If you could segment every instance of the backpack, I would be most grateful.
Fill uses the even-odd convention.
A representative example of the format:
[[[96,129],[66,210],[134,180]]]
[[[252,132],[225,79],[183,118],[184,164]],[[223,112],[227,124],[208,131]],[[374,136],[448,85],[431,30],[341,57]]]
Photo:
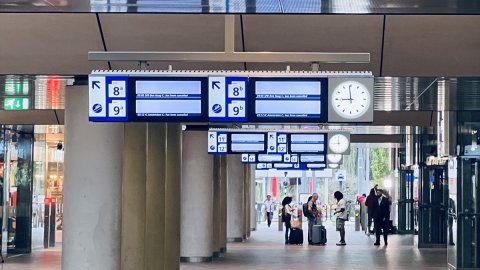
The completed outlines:
[[[302,206],[303,208],[303,215],[308,218],[309,218],[308,205],[308,203],[304,203]]]

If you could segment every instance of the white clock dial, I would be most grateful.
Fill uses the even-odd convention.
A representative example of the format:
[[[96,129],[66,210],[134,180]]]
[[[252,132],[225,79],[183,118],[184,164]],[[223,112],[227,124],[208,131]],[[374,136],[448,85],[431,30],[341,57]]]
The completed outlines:
[[[336,134],[332,136],[331,136],[328,142],[328,146],[331,151],[336,154],[341,154],[345,152],[348,149],[349,145],[349,140],[345,135],[341,134]]]
[[[327,154],[327,158],[330,163],[339,163],[341,161],[342,157],[342,155],[340,154]]]
[[[335,112],[340,116],[347,119],[355,119],[360,117],[364,115],[368,110],[370,106],[371,100],[370,93],[366,87],[366,86],[359,82],[355,81],[345,81],[347,82],[340,83],[334,90],[331,97],[331,104]]]

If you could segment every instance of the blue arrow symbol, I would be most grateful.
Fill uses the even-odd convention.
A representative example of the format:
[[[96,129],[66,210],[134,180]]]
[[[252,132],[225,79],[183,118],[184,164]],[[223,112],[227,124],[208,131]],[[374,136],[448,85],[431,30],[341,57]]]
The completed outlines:
[[[212,81],[212,89],[216,89],[214,88],[220,89],[219,83],[221,82],[219,81]]]
[[[96,87],[100,89],[100,84],[99,86],[100,81],[92,81],[92,89],[96,89],[94,88]]]

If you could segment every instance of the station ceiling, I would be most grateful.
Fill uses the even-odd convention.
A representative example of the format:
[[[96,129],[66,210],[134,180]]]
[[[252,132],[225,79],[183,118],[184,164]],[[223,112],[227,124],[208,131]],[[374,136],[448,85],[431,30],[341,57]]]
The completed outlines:
[[[480,15],[480,1],[458,0],[284,0],[229,1],[119,0],[2,0],[0,7],[0,74],[61,75],[84,76],[94,69],[139,69],[136,62],[92,62],[87,60],[87,52],[92,51],[223,51],[224,45],[224,13],[236,14],[235,50],[241,52],[271,51],[278,52],[368,52],[371,56],[370,64],[321,64],[320,70],[372,71],[375,76],[375,121],[373,125],[353,127],[357,142],[387,142],[402,143],[407,126],[435,127],[436,111],[445,106],[445,83],[448,89],[449,110],[480,110]],[[21,114],[1,112],[0,123],[34,124],[29,122],[52,124],[63,124],[63,102],[61,97],[53,104],[36,102],[46,98],[39,92],[34,94],[36,108],[44,110],[41,114],[34,111]],[[234,63],[152,62],[148,69],[167,69],[169,65],[178,70],[284,70],[287,64],[269,63]],[[291,70],[310,70],[309,64],[289,64]],[[28,76],[36,87],[42,85],[41,80],[34,76]],[[0,76],[0,90],[5,86],[4,76]]]
[[[222,0],[185,0],[181,1],[169,0],[2,0],[0,4],[0,12],[108,12],[147,13],[151,12],[156,13],[238,13],[261,14],[265,13],[274,14],[395,14],[480,14],[480,5],[478,1],[472,0]]]

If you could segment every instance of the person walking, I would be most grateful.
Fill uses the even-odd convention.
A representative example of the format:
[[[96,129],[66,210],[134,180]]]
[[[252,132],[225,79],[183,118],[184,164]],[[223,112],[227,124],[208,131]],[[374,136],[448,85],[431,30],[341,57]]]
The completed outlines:
[[[376,193],[374,188],[373,187],[370,191],[369,195],[367,197],[365,203],[366,208],[367,206],[367,229],[366,233],[369,235],[374,232],[375,231],[371,229],[371,227],[373,220],[373,211],[375,202],[377,199]]]
[[[454,238],[453,226],[454,220],[458,219],[457,218],[456,214],[456,210],[455,201],[451,198],[449,198],[448,201],[448,233],[449,245],[453,246],[455,245]]]
[[[374,244],[376,246],[380,245],[380,236],[383,230],[384,243],[386,247],[388,244],[388,228],[390,216],[390,199],[386,196],[388,196],[388,192],[384,193],[382,189],[377,189],[377,199],[374,204],[373,211],[376,240]]]
[[[273,214],[275,209],[275,202],[272,200],[271,195],[267,195],[267,199],[264,202],[265,209],[267,220],[268,227],[270,227],[273,218]]]
[[[285,245],[289,244],[289,234],[291,231],[291,219],[294,213],[292,208],[289,203],[291,203],[293,198],[289,196],[286,196],[282,201],[282,220],[285,224]]]
[[[318,195],[317,193],[313,193],[310,200],[309,199],[307,208],[308,228],[308,243],[312,245],[313,226],[316,225],[317,212],[318,212],[317,208],[316,203],[318,199]]]
[[[345,222],[347,219],[346,202],[343,195],[344,194],[339,191],[334,192],[334,198],[336,199],[337,203],[336,208],[334,213],[336,216],[336,230],[339,231],[340,235],[340,241],[335,245],[340,246],[344,246],[346,245],[345,238]]]

